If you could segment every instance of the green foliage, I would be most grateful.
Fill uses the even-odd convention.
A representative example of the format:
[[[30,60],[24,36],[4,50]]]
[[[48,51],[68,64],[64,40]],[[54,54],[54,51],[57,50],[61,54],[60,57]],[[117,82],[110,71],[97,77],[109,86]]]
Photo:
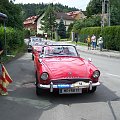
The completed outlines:
[[[120,0],[116,0],[114,1],[110,1],[112,2],[111,5],[110,11],[111,13],[110,12],[111,16],[110,14],[111,19],[110,23],[111,21],[111,25],[120,25],[120,3],[119,5],[120,1]]]
[[[94,27],[99,26],[102,24],[100,23],[101,19],[100,16],[91,16],[91,17],[81,20],[76,21],[73,26],[73,30],[72,31],[76,33],[79,33],[82,28],[89,27]]]
[[[120,10],[120,0],[109,0],[110,2],[110,17],[111,21],[110,19],[111,25],[120,25],[120,14],[119,16]],[[91,0],[88,5],[86,9],[87,13],[87,17],[89,17],[96,14],[102,14],[102,0]],[[107,13],[107,3],[105,3],[105,13]]]
[[[71,37],[71,32],[73,28],[73,23],[71,23],[68,27],[68,29],[66,33],[66,37],[68,38]]]
[[[62,16],[58,25],[57,32],[58,34],[61,38],[62,39],[66,38],[66,28],[64,24],[64,23]]]
[[[82,42],[86,42],[86,38],[89,36],[87,35],[92,36],[93,34],[96,35],[97,39],[101,33],[101,28],[99,27],[89,27],[87,28],[82,28],[80,32],[80,41]]]
[[[38,3],[40,4],[18,4],[22,10],[23,19],[25,20],[27,18],[31,16],[39,15],[45,12],[48,6],[48,4],[40,3],[42,4]],[[69,6],[64,6],[58,3],[59,4],[54,4],[53,6],[55,11],[60,12],[66,12],[75,11],[79,9],[68,7]]]
[[[53,29],[56,25],[56,19],[55,12],[53,6],[53,4],[50,4],[47,9],[45,13],[45,15],[42,22],[41,23],[43,27],[41,28],[45,31],[44,32],[49,34],[52,35]],[[43,21],[44,21],[44,22],[43,23]]]
[[[86,8],[88,18],[89,17],[93,15],[103,13],[101,12],[102,10],[102,4],[101,0],[91,0]]]
[[[13,2],[9,2],[9,0],[0,0],[0,12],[4,13],[5,14],[8,16],[7,25],[7,26],[14,27],[21,29],[22,29],[23,25],[22,24],[23,21],[22,20],[21,10],[19,6],[14,4]],[[3,22],[1,21],[0,21],[1,24]]]
[[[10,53],[17,50],[24,45],[24,31],[18,30],[19,29],[14,29],[10,27],[8,28],[6,28],[6,48],[5,45],[5,39],[4,28],[2,27],[0,27],[0,38],[2,42],[4,49],[7,48],[7,52]]]
[[[29,38],[30,36],[30,30],[26,29],[24,31],[24,36],[25,38]]]
[[[116,50],[120,51],[120,26],[113,26],[109,27],[105,27],[103,30],[103,35],[104,43],[104,47],[107,49]]]
[[[102,29],[102,33],[101,30],[101,28],[99,27],[94,27],[82,28],[80,32],[80,41],[82,42],[86,42],[86,39],[88,35],[93,36],[91,35],[95,34],[97,38],[97,40],[99,36],[102,35],[104,43],[104,48],[110,50],[108,49],[113,50],[115,50],[120,51],[120,26],[113,26],[109,27],[105,27]]]

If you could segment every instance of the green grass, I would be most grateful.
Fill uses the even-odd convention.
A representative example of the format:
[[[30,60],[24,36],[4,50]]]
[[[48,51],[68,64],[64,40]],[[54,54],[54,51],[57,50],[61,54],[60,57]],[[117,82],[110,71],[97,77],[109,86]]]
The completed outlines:
[[[87,46],[87,43],[79,42],[78,43],[77,41],[77,45],[83,46]],[[76,42],[75,41],[71,41],[68,43],[71,43],[76,44]]]
[[[11,60],[17,56],[23,55],[26,51],[27,50],[26,45],[23,46],[13,51],[9,54],[9,52],[6,56],[4,52],[1,56],[1,58],[0,62],[5,63]]]

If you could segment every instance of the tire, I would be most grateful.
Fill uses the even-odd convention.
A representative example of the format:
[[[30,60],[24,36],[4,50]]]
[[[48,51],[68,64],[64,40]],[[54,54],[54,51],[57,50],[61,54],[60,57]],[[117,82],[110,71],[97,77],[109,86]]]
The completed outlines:
[[[29,48],[28,50],[28,54],[30,52]]]
[[[43,91],[42,89],[38,87],[38,81],[37,72],[37,70],[35,74],[36,78],[36,95],[38,96],[42,95]]]
[[[90,92],[88,93],[94,93],[95,92],[97,87],[96,86],[91,88],[93,89],[88,91]]]
[[[42,92],[40,88],[38,88],[37,84],[36,86],[36,95],[39,96],[43,93]]]
[[[32,53],[32,60],[34,60],[34,55]]]

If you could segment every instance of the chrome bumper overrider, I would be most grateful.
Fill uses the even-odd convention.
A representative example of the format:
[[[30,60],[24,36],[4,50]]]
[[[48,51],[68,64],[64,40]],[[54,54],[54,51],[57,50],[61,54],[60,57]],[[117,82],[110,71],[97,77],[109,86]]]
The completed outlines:
[[[53,89],[56,88],[60,89],[65,88],[63,89],[68,88],[90,88],[88,89],[92,90],[92,87],[99,86],[100,84],[100,82],[92,83],[92,81],[89,81],[89,83],[84,82],[81,81],[77,82],[73,84],[62,84],[54,85],[52,81],[49,85],[38,84],[37,86],[40,88],[45,89],[50,89],[50,92],[53,92]]]

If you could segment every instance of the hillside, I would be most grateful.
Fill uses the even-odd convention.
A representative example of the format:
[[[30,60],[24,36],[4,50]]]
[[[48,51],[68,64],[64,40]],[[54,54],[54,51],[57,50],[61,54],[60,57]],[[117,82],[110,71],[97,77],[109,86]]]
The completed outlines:
[[[48,5],[49,4],[40,3],[42,4],[38,3],[40,4],[18,4],[21,8],[22,9],[22,13],[23,17],[24,20],[30,16],[38,15],[43,13],[43,11],[44,13],[46,9]],[[57,11],[62,12],[67,12],[79,10],[80,9],[75,8],[67,7],[69,6],[64,6],[61,4],[54,4],[53,6],[55,11],[59,12]]]

